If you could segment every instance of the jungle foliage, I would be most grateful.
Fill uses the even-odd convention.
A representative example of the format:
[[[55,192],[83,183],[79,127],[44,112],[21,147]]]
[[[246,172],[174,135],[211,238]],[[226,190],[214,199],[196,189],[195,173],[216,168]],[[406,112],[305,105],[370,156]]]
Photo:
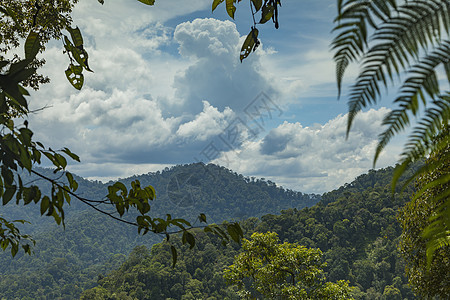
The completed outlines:
[[[356,180],[322,196],[322,201],[310,208],[282,210],[281,214],[270,214],[257,218],[250,218],[241,222],[245,238],[249,240],[254,232],[265,233],[269,231],[277,233],[281,242],[297,243],[308,248],[319,248],[323,254],[321,262],[328,264],[323,268],[327,281],[334,282],[341,280],[348,280],[350,286],[354,286],[351,296],[357,299],[415,299],[414,295],[408,284],[408,280],[405,274],[405,262],[397,250],[401,229],[396,219],[398,210],[402,208],[414,191],[413,186],[408,186],[403,194],[398,187],[396,194],[392,195],[390,185],[394,171],[392,167],[359,176]],[[215,236],[204,236],[204,232],[194,232],[200,236],[198,245],[190,251],[182,251],[177,266],[173,270],[168,260],[167,245],[163,243],[153,246],[150,251],[141,247],[134,250],[146,255],[138,259],[131,255],[119,269],[101,277],[96,288],[82,292],[83,299],[219,299],[239,299],[236,287],[228,286],[223,276],[225,268],[233,264],[233,260],[242,250],[237,244],[224,248],[214,240]],[[401,183],[412,174],[408,173],[400,179]]]

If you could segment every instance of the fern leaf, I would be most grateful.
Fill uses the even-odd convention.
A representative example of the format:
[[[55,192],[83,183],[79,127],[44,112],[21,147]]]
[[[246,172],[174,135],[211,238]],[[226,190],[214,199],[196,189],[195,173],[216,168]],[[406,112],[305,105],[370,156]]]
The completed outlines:
[[[423,94],[422,89],[425,90],[430,97],[435,97],[439,92],[439,86],[435,70],[438,65],[443,64],[446,68],[450,70],[450,40],[445,41],[431,53],[425,57],[408,72],[407,78],[400,89],[399,95],[394,102],[399,104],[399,108],[392,111],[385,117],[382,124],[389,126],[379,137],[379,142],[376,150],[373,164],[375,164],[381,152],[389,142],[393,136],[404,130],[410,123],[409,113],[416,116],[419,110],[419,104],[417,100],[419,95]],[[450,80],[450,72],[448,75]]]
[[[365,53],[362,65],[362,70],[357,79],[355,84],[351,89],[349,101],[349,108],[351,113],[348,120],[347,133],[348,134],[356,114],[363,108],[378,101],[380,93],[379,83],[382,82],[387,88],[386,76],[383,74],[386,70],[389,79],[393,80],[393,76],[399,77],[404,70],[408,68],[411,63],[416,60],[421,51],[426,50],[430,47],[435,45],[442,37],[437,35],[442,34],[440,24],[448,18],[450,11],[450,1],[435,0],[421,1],[417,0],[415,1],[408,1],[402,6],[398,8],[398,15],[390,18],[380,26],[373,36],[373,46]]]

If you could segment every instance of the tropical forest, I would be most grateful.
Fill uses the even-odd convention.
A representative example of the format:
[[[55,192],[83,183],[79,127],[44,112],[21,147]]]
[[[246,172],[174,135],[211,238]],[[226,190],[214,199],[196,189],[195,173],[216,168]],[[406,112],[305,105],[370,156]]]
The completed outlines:
[[[0,300],[106,300],[333,299],[450,299],[450,0],[191,0],[0,0]]]

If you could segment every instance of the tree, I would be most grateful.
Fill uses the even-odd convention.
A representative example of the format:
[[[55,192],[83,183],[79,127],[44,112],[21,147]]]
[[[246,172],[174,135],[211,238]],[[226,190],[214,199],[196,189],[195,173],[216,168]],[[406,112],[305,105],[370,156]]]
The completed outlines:
[[[243,298],[252,299],[261,295],[269,299],[349,299],[351,290],[347,282],[342,280],[335,283],[327,282],[323,270],[326,264],[321,262],[322,252],[318,249],[310,249],[296,244],[286,243],[280,244],[277,233],[270,232],[266,233],[253,233],[250,240],[244,239],[241,253],[235,257],[234,264],[225,269],[224,276],[228,283],[237,286],[239,295]]]
[[[188,231],[194,227],[186,220],[173,218],[168,214],[165,219],[149,217],[150,203],[155,197],[155,190],[152,186],[141,187],[139,180],[133,181],[129,190],[124,184],[117,182],[108,187],[108,194],[102,200],[94,200],[81,197],[75,193],[78,186],[71,173],[66,170],[67,157],[79,162],[79,157],[66,148],[56,151],[33,139],[33,132],[29,127],[26,118],[30,112],[26,97],[30,95],[24,87],[38,89],[40,84],[48,83],[48,78],[35,72],[46,62],[36,58],[39,52],[45,51],[45,44],[51,39],[62,39],[65,51],[68,55],[70,62],[65,75],[74,88],[81,89],[84,81],[83,70],[91,71],[88,64],[88,54],[84,48],[82,35],[78,27],[72,28],[71,11],[77,0],[37,1],[1,1],[0,6],[0,135],[0,197],[4,206],[15,197],[17,205],[22,200],[26,206],[31,203],[39,204],[41,215],[52,216],[56,223],[64,225],[64,203],[70,204],[72,198],[79,200],[93,209],[121,222],[137,227],[139,233],[145,234],[151,232],[164,235],[168,241],[171,234],[182,233],[182,242],[189,244],[191,248],[195,246],[195,236]],[[0,216],[0,246],[4,251],[10,247],[12,256],[16,255],[20,247],[27,253],[31,254],[31,246],[34,242],[30,236],[21,233],[15,224],[27,222],[23,220],[10,221]],[[238,223],[227,223],[222,226],[225,230],[214,224],[201,226],[204,230],[221,236],[228,241],[230,237],[237,242],[243,234]],[[36,185],[27,186],[23,184],[19,171],[24,170],[52,183],[51,195],[43,195]],[[54,173],[62,172],[63,180],[54,180],[35,171],[32,166],[40,164],[43,157],[49,160],[55,168]],[[21,46],[20,39],[25,39],[24,48],[25,58],[21,59],[18,54],[12,54],[13,50]],[[136,221],[128,221],[122,217],[131,209],[137,214]],[[177,259],[177,249],[171,245],[171,251],[174,265]],[[200,213],[198,221],[206,223],[206,216]],[[153,5],[153,0],[138,0],[144,4]],[[17,125],[18,120],[24,120],[22,125]],[[62,33],[65,29],[71,38]],[[109,210],[110,206],[114,209],[114,214]]]

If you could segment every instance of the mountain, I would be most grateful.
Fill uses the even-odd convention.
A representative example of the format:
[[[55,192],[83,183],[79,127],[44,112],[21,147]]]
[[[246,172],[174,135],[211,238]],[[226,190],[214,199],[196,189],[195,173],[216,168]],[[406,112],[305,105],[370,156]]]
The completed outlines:
[[[1,299],[77,299],[82,291],[96,285],[99,274],[105,274],[121,265],[134,247],[141,245],[149,247],[161,241],[161,237],[150,234],[138,236],[136,228],[116,221],[91,209],[74,198],[66,209],[66,229],[55,225],[52,218],[40,216],[39,207],[32,204],[26,206],[11,204],[1,207],[0,214],[10,219],[27,219],[33,224],[21,226],[22,232],[31,233],[36,241],[33,256],[19,254],[15,258],[11,258],[9,252],[0,253],[0,291]],[[139,180],[143,186],[151,185],[156,189],[157,197],[152,203],[151,216],[163,216],[167,213],[190,220],[195,220],[199,213],[205,213],[209,222],[219,223],[225,220],[242,220],[249,217],[259,217],[267,213],[278,213],[282,210],[294,207],[299,209],[313,205],[320,200],[320,196],[304,194],[290,190],[286,190],[270,181],[245,177],[223,167],[200,164],[181,165],[155,172],[119,180],[128,186],[133,180]],[[90,181],[76,176],[79,186],[77,193],[84,198],[100,200],[107,194],[107,185],[97,181]],[[24,181],[39,185],[44,192],[48,193],[52,190],[50,184],[35,177],[24,174]],[[48,169],[36,169],[46,176],[65,180]],[[133,215],[127,217],[132,219]]]
[[[328,281],[349,280],[354,289],[354,298],[359,299],[414,299],[415,297],[408,285],[404,270],[405,266],[404,261],[396,250],[401,229],[396,219],[397,211],[408,201],[413,191],[413,186],[408,186],[404,192],[397,191],[392,195],[390,185],[393,171],[390,167],[359,176],[354,181],[335,190],[324,194],[321,201],[312,207],[300,209],[293,208],[284,210],[279,214],[268,214],[258,218],[252,217],[240,223],[247,238],[254,232],[276,231],[281,240],[321,249],[324,254],[323,258],[327,265],[325,269]],[[233,244],[225,248],[218,242],[217,238],[198,231],[199,244],[192,250],[185,248],[180,254],[176,267],[172,269],[170,253],[167,243],[156,244],[149,250],[144,246],[135,248],[124,263],[120,267],[106,275],[100,276],[97,287],[83,292],[81,299],[239,299],[234,290],[226,285],[222,276],[224,268],[233,263],[233,258],[239,251],[239,245]]]

